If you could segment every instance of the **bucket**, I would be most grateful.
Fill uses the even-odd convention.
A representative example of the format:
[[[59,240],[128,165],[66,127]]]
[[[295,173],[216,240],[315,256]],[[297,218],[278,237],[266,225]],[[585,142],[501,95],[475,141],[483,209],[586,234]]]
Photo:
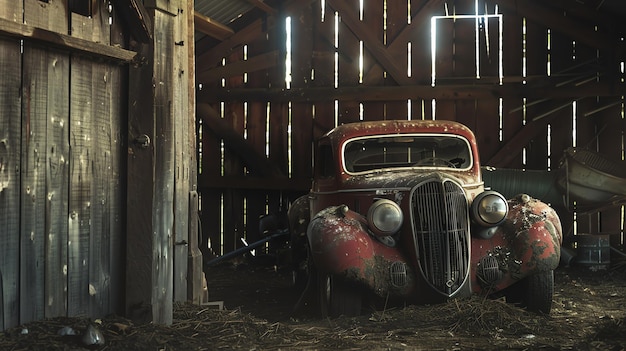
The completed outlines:
[[[589,268],[591,270],[603,270],[608,268],[610,264],[610,239],[608,234],[580,234],[576,236],[577,246],[577,254],[576,258],[579,265]]]

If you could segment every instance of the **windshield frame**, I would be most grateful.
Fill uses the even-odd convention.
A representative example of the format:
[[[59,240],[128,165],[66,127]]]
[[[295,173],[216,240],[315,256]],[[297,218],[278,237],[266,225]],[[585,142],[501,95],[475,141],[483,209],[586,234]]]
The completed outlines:
[[[408,133],[404,134],[383,134],[354,137],[346,140],[342,143],[340,152],[341,166],[343,172],[350,175],[359,175],[371,173],[377,173],[391,171],[424,170],[429,170],[464,171],[472,169],[474,165],[473,152],[470,142],[462,135],[442,133]],[[423,165],[417,166],[413,164],[409,166],[387,167],[371,169],[360,171],[348,170],[346,163],[346,147],[352,143],[362,140],[373,139],[383,139],[388,138],[391,140],[395,138],[454,138],[458,139],[465,144],[467,152],[468,161],[463,163],[468,165],[462,168],[455,168],[443,165]]]

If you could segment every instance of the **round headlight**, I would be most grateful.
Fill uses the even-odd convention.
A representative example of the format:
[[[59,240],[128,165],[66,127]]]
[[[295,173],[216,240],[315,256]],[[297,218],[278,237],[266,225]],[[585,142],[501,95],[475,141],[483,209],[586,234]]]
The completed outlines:
[[[485,191],[477,196],[472,203],[472,212],[473,218],[480,226],[496,226],[502,223],[506,218],[508,211],[508,204],[505,198],[500,193],[493,191]]]
[[[368,210],[368,224],[373,233],[380,236],[387,236],[395,234],[400,228],[403,222],[403,214],[398,204],[388,199],[382,199],[374,202]]]

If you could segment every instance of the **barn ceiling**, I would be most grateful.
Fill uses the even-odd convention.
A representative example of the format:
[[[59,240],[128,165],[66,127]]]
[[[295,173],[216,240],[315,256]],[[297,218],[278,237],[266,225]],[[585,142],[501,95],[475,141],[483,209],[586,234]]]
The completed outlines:
[[[617,58],[621,60],[626,59],[626,45],[623,40],[626,35],[626,1],[622,0],[552,0],[548,2],[540,0],[480,0],[478,8],[497,5],[504,10],[517,12],[520,16],[562,33],[568,33],[572,39],[593,48],[610,50],[615,52]],[[311,5],[315,0],[195,0],[195,16],[196,64],[199,72],[210,70],[219,65],[220,60],[248,40],[266,31],[280,13]],[[413,5],[417,4],[421,8],[435,8],[455,2],[440,0],[412,0]],[[273,61],[274,57],[258,57],[259,63]],[[593,30],[598,23],[602,23],[602,28]],[[334,8],[341,3],[334,2]],[[370,33],[366,29],[361,33]],[[400,86],[405,82],[399,81]]]
[[[197,39],[201,39],[208,36],[219,41],[227,38],[235,32],[238,27],[242,27],[254,20],[272,14],[277,13],[282,2],[269,0],[195,0]],[[600,17],[616,23],[616,29],[623,34],[625,28],[623,23],[626,18],[626,1],[620,0],[553,0],[549,2],[530,0],[522,3],[535,3],[542,6],[547,6],[567,16],[571,15],[582,21]],[[518,1],[512,0],[502,0],[497,2],[502,6],[517,6]],[[207,42],[215,44],[215,40]]]

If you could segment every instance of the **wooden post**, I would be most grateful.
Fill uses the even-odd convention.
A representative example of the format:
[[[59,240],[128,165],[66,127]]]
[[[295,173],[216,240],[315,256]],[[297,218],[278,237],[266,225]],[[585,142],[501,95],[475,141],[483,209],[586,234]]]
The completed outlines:
[[[175,119],[174,128],[175,171],[174,198],[174,234],[175,238],[174,257],[174,301],[187,301],[188,269],[188,257],[190,245],[189,234],[189,175],[190,167],[189,156],[190,152],[187,142],[188,134],[187,130],[189,126],[187,121],[189,117],[188,106],[188,54],[187,47],[189,45],[188,28],[186,4],[184,8],[176,8],[176,16],[174,20],[174,39],[175,44],[172,52],[174,67],[173,93],[175,102],[172,107],[174,112],[173,118]]]
[[[154,27],[152,42],[141,46],[139,53],[144,59],[145,65],[130,68],[128,173],[127,266],[126,314],[138,322],[172,323],[174,292],[174,272],[175,214],[174,197],[176,168],[175,131],[178,127],[174,111],[180,111],[174,88],[180,86],[177,81],[180,68],[179,55],[175,55],[176,40],[175,35],[176,17],[184,13],[181,1],[157,2],[145,4]],[[186,195],[184,199],[186,205],[188,201]]]
[[[187,299],[193,303],[198,304],[202,303],[203,293],[203,264],[202,253],[199,247],[199,240],[198,211],[199,199],[197,191],[197,169],[196,146],[196,117],[195,110],[196,106],[195,93],[195,58],[194,35],[194,3],[188,0],[187,4],[186,15],[188,23],[187,30],[187,43],[188,67],[187,74],[188,110],[186,115],[181,117],[187,117],[186,122],[188,126],[187,130],[188,134],[186,147],[188,151],[187,157],[189,161],[189,187],[190,191],[189,200],[189,244],[187,281]]]

